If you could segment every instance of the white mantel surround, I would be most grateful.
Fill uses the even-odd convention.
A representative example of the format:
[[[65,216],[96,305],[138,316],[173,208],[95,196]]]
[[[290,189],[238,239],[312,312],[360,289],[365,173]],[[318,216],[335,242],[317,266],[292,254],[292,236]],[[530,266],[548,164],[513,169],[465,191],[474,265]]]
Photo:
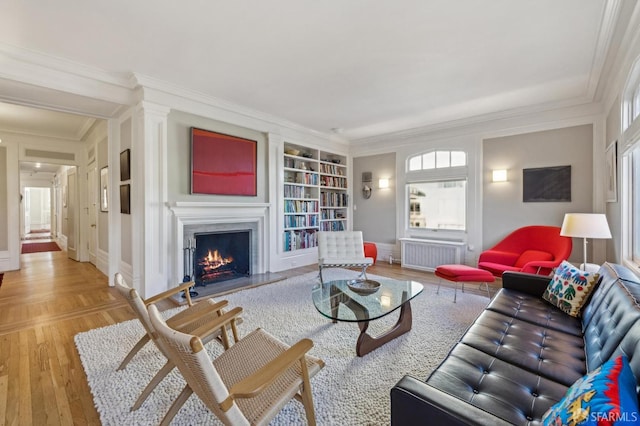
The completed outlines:
[[[227,203],[205,202],[170,202],[168,206],[173,215],[172,221],[173,229],[173,248],[171,254],[172,266],[172,277],[175,282],[181,282],[183,278],[184,256],[183,248],[185,231],[185,226],[209,224],[213,226],[237,224],[240,228],[245,225],[254,229],[256,233],[257,258],[252,260],[252,274],[266,273],[268,269],[269,242],[270,234],[268,228],[268,218],[270,205],[266,203]]]

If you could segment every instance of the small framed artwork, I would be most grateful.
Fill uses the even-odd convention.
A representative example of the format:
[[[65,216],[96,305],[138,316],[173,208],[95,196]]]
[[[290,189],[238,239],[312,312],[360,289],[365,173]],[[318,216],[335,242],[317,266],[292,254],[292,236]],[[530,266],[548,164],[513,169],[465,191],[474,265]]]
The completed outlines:
[[[108,195],[109,191],[108,184],[108,166],[106,166],[101,169],[100,174],[100,212],[108,212]]]
[[[523,202],[571,202],[571,165],[565,166],[558,166],[523,169]]]
[[[617,141],[613,141],[606,150],[605,161],[606,159],[606,202],[617,202]]]
[[[126,149],[120,153],[120,181],[126,181],[130,179],[130,149]]]
[[[124,184],[120,186],[120,209],[122,214],[130,214],[130,184]]]
[[[257,196],[257,141],[196,128],[191,128],[191,194],[200,194],[252,196]]]

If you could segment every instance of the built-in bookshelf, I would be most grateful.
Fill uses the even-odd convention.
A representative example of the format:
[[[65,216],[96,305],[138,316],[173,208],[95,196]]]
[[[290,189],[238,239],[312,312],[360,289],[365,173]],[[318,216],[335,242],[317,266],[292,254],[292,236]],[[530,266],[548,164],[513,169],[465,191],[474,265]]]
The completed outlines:
[[[319,152],[320,159],[319,165],[320,177],[320,229],[324,231],[341,231],[347,229],[348,187],[346,157],[322,151]]]
[[[283,166],[283,251],[288,252],[317,247],[317,230],[337,231],[347,229],[348,195],[348,187],[346,157],[328,152],[289,143],[284,143]]]

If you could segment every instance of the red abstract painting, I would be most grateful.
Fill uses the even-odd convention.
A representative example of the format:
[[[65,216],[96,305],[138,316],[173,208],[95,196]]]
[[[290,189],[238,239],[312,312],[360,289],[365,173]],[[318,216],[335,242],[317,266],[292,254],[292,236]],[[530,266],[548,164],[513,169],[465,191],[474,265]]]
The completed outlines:
[[[192,169],[191,192],[202,194],[257,196],[257,141],[237,137],[191,127],[192,157]]]

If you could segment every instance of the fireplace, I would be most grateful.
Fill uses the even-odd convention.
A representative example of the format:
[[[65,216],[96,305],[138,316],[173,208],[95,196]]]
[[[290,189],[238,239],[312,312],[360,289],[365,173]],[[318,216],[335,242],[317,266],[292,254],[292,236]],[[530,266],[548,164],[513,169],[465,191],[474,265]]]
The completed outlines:
[[[251,233],[251,229],[229,231],[194,233],[195,243],[195,249],[193,249],[193,279],[197,285],[208,285],[219,282],[244,277],[251,276]]]
[[[196,235],[215,233],[242,232],[250,231],[249,253],[250,271],[251,277],[244,277],[251,279],[267,272],[269,263],[269,248],[268,219],[269,203],[228,203],[206,202],[187,202],[181,201],[170,203],[170,209],[173,215],[173,235],[174,241],[172,275],[177,282],[194,279],[195,247]],[[234,285],[238,280],[231,280],[208,287],[221,289]]]

